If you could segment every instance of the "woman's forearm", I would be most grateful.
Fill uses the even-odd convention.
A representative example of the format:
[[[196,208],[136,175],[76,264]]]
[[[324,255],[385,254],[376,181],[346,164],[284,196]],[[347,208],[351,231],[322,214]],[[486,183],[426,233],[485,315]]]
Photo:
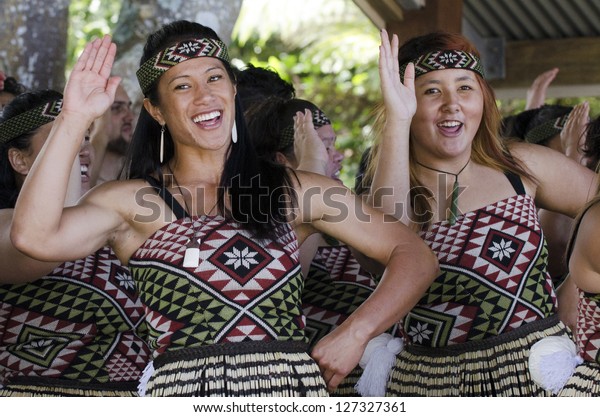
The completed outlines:
[[[416,304],[439,274],[438,259],[425,243],[419,240],[412,244],[408,243],[396,249],[389,261],[379,284],[372,295],[342,324],[360,334],[360,338],[368,340],[384,332],[404,317]]]

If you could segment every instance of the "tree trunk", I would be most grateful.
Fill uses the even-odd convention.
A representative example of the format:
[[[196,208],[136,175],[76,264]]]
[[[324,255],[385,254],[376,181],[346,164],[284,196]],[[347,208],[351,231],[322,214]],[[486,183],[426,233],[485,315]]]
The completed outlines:
[[[14,77],[28,88],[51,88],[62,92],[65,81],[65,72],[69,0],[0,0],[0,37],[3,41],[0,47],[0,69],[10,76]]]
[[[147,36],[161,27],[163,24],[183,19],[197,22],[213,28],[227,45],[230,41],[232,32],[241,8],[242,0],[124,0],[122,6],[116,28],[113,37],[118,46],[117,59],[112,74],[123,77],[123,84],[134,102],[134,107],[139,108],[142,97],[135,75]]]

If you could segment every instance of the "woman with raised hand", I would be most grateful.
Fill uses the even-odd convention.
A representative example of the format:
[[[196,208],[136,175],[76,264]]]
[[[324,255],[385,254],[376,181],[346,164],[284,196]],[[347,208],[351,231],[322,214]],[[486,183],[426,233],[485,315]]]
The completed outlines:
[[[270,97],[250,107],[245,113],[250,134],[259,156],[299,171],[306,171],[327,176],[339,182],[339,173],[343,155],[335,149],[336,134],[329,119],[322,110],[313,103],[302,99],[284,99],[277,97]],[[361,266],[348,246],[320,233],[314,233],[305,240],[299,249],[299,258],[304,278],[302,297],[302,307],[306,322],[306,333],[310,346],[314,345],[324,336],[340,324],[369,297],[377,285],[377,278]],[[336,396],[357,396],[356,384],[362,373],[361,367],[356,367],[331,395]]]
[[[552,395],[532,381],[527,362],[530,347],[542,337],[569,333],[558,319],[556,296],[547,268],[547,250],[537,216],[538,207],[553,210],[573,217],[589,198],[596,185],[593,172],[554,150],[523,143],[504,143],[498,135],[500,118],[492,89],[485,79],[480,57],[473,45],[461,35],[437,32],[410,39],[401,46],[395,34],[390,41],[386,32],[381,31],[380,70],[385,109],[385,121],[379,141],[374,145],[369,168],[370,197],[385,213],[394,215],[415,230],[437,254],[442,272],[418,303],[405,317],[403,327],[409,339],[406,347],[398,356],[388,384],[388,395],[475,396],[515,396]]]
[[[128,169],[129,180],[104,183],[90,191],[75,207],[62,208],[70,161],[75,157],[85,126],[108,109],[119,80],[110,76],[116,48],[108,35],[86,46],[67,83],[63,108],[53,132],[26,181],[18,201],[11,235],[18,249],[45,260],[69,259],[109,244],[124,264],[128,263],[146,309],[146,319],[154,360],[140,389],[153,396],[182,395],[276,396],[289,395],[326,395],[356,366],[369,339],[385,330],[410,310],[437,274],[437,260],[415,233],[397,221],[386,222],[382,213],[362,203],[349,192],[337,192],[333,205],[322,196],[337,183],[321,176],[293,171],[258,160],[248,138],[225,45],[213,30],[197,23],[179,21],[167,24],[148,38],[137,76],[146,100],[134,135]],[[307,236],[318,230],[346,242],[388,267],[377,290],[344,322],[307,354],[300,305],[301,281],[298,247]]]

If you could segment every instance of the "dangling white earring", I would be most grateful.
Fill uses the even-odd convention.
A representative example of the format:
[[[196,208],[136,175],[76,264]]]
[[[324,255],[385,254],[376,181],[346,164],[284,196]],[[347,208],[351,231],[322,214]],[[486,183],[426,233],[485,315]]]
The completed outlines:
[[[164,139],[165,125],[162,125],[161,128],[160,146],[159,155],[159,160],[161,164],[163,163],[164,151]]]
[[[237,143],[238,137],[237,132],[237,128],[235,120],[234,119],[234,123],[232,129],[232,137],[231,135],[232,141],[233,143]]]

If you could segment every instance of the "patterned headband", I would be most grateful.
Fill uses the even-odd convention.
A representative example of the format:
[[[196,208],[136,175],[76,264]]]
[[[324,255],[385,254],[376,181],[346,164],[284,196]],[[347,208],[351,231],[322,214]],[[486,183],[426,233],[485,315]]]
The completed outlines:
[[[137,78],[143,93],[146,94],[157,79],[165,72],[176,65],[187,60],[200,57],[214,57],[229,63],[229,58],[227,48],[225,44],[219,40],[210,38],[199,38],[197,39],[191,39],[179,42],[159,52],[142,64],[136,73]]]
[[[415,78],[432,71],[447,69],[464,69],[473,71],[485,78],[484,70],[480,60],[476,55],[460,50],[436,50],[420,56],[414,63],[415,67]],[[404,79],[404,73],[408,63],[404,63],[400,68],[400,73],[401,79]]]
[[[278,149],[280,151],[286,148],[294,143],[294,125],[289,125],[282,130],[279,144]],[[319,109],[313,109],[312,112],[312,116],[314,128],[317,129],[323,126],[327,125],[331,125],[331,122],[325,114]]]
[[[564,127],[569,116],[570,112],[569,113],[541,124],[532,129],[524,135],[524,139],[529,143],[540,144],[551,138],[556,135],[560,134]]]
[[[39,106],[35,108],[22,113],[0,123],[0,143],[4,144],[20,136],[25,133],[29,132],[55,120],[62,108],[62,98]]]

